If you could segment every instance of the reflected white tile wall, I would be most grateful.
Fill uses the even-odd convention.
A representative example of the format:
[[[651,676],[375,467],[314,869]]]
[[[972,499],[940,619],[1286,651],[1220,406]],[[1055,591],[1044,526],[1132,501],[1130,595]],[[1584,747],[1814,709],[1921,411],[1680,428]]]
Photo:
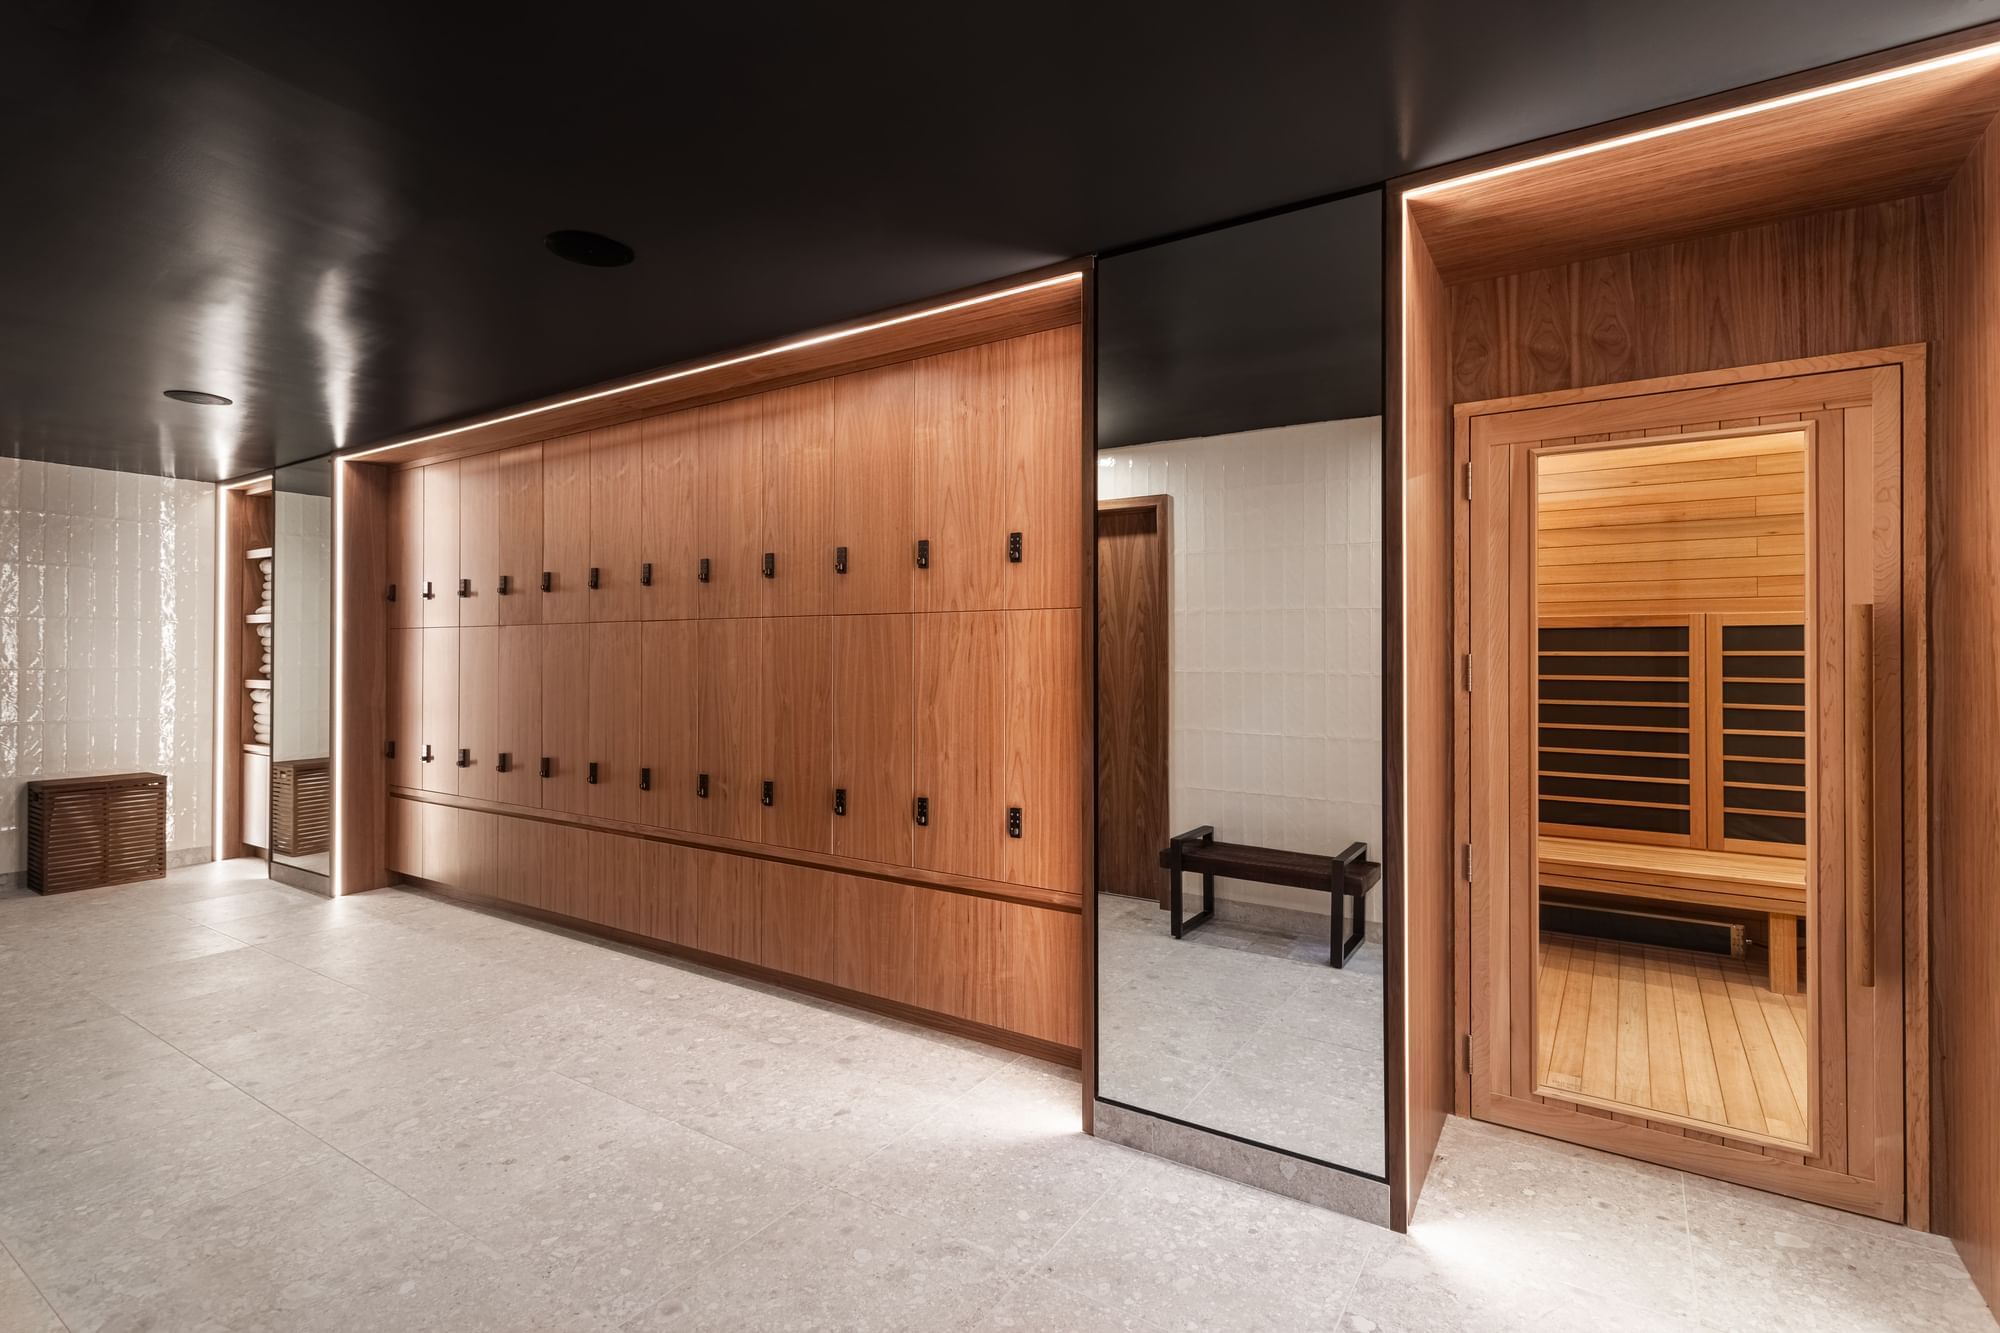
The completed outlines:
[[[273,756],[280,759],[315,758],[330,754],[331,676],[330,671],[332,523],[330,498],[289,492],[275,493],[275,665]]]
[[[1175,831],[1211,823],[1223,839],[1328,854],[1360,839],[1381,854],[1381,420],[1366,418],[1106,450],[1099,456],[1099,498],[1162,494],[1174,497],[1170,717],[1170,821]],[[1222,882],[1222,896],[1325,913],[1327,897],[1270,886]]]
[[[213,631],[214,490],[206,484],[0,458],[0,876],[24,870],[25,782],[38,778],[133,770],[160,771],[169,777],[169,850],[209,846]]]

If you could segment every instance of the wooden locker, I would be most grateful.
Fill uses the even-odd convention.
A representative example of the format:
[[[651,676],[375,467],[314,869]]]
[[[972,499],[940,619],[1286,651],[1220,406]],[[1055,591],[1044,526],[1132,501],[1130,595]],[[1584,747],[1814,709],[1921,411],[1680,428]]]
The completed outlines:
[[[460,562],[459,463],[455,461],[425,466],[422,487],[423,536],[422,623],[427,628],[456,627],[459,623],[459,566]]]
[[[422,786],[423,702],[424,631],[414,628],[398,628],[387,631],[387,678],[385,750],[393,746],[386,759],[387,782],[393,787],[417,788]]]
[[[587,841],[587,862],[576,869],[585,873],[571,894],[572,914],[597,925],[642,934],[646,925],[643,861],[644,840],[605,832],[590,832]]]
[[[761,580],[762,614],[792,616],[826,612],[836,578],[834,545],[829,538],[833,455],[833,391],[829,381],[816,381],[766,393],[763,414],[763,559],[774,574]]]
[[[689,847],[681,860],[683,877],[678,887],[680,902],[678,912],[682,943],[689,947],[740,961],[754,961],[759,945],[758,903],[756,869],[759,863],[750,857]]]
[[[385,867],[395,875],[422,878],[422,839],[419,825],[420,803],[406,798],[392,797],[387,803],[386,856]]]
[[[497,533],[495,567],[490,573],[489,586],[475,590],[491,597],[498,609],[497,621],[503,625],[534,625],[542,620],[540,578],[543,567],[543,530],[545,518],[542,482],[542,446],[531,443],[495,453]],[[499,591],[502,578],[507,586],[504,594]]]
[[[763,467],[762,398],[752,396],[695,408],[698,458],[700,507],[697,516],[697,562],[707,560],[708,579],[697,584],[696,601],[699,614],[707,619],[756,615],[763,604]]]
[[[903,612],[917,609],[920,589],[915,561],[920,467],[916,431],[918,373],[908,363],[848,375],[832,380],[832,473],[828,540],[835,548],[846,547],[846,572],[833,577],[825,608],[841,614]]]
[[[500,600],[495,591],[499,558],[501,453],[488,453],[470,456],[457,462],[458,506],[458,576],[465,580],[465,594],[455,599],[460,626],[498,624]]]
[[[497,800],[496,756],[498,751],[499,715],[502,707],[499,694],[499,628],[491,626],[463,626],[459,631],[459,743],[467,752],[467,764],[456,769],[456,792],[463,797],[481,800]]]
[[[747,841],[758,839],[764,823],[760,801],[765,722],[761,689],[764,639],[761,622],[752,618],[700,622],[699,719],[697,729],[698,781],[705,780],[706,796],[697,796],[698,831]]]
[[[456,793],[458,784],[459,710],[459,631],[454,628],[428,628],[418,631],[422,639],[422,703],[419,784],[425,791]]]
[[[651,789],[642,822],[665,828],[692,830],[700,827],[700,802],[696,794],[696,777],[702,758],[698,737],[701,697],[699,623],[689,620],[647,622],[642,629],[642,763],[651,768]]]
[[[641,845],[643,921],[641,932],[650,938],[670,943],[688,944],[692,914],[691,901],[687,886],[693,849],[682,845],[648,840]]]
[[[698,530],[701,424],[708,417],[701,408],[648,418],[642,424],[643,515],[643,560],[653,563],[652,584],[641,593],[642,615],[649,619],[693,619],[698,613]]]
[[[1076,683],[1081,647],[1081,612],[1070,609],[1007,613],[1005,692],[1005,761],[999,793],[1002,832],[1007,829],[1006,807],[1022,808],[1019,836],[1005,835],[998,841],[999,880],[1081,895],[1087,877],[1082,866],[1083,818],[1088,808],[1079,765],[1089,753],[1082,736],[1082,697]]]
[[[453,870],[455,877],[441,880],[466,892],[486,897],[495,897],[500,872],[496,842],[502,817],[490,812],[450,808],[449,826],[454,840],[456,860]]]
[[[537,820],[497,816],[494,834],[494,870],[492,895],[502,901],[532,908],[544,908],[547,902],[544,877],[545,844],[548,830],[556,826]]]
[[[757,861],[755,865],[756,920],[757,940],[753,963],[788,974],[836,984],[837,969],[834,945],[838,902],[831,888],[840,875],[822,869],[773,861]]]
[[[503,625],[497,630],[496,717],[490,760],[494,800],[512,805],[533,808],[542,804],[542,784],[539,774],[539,758],[543,754],[542,739],[544,628],[537,625]],[[499,768],[504,754],[506,771]]]
[[[389,589],[384,589],[385,597],[392,588],[395,595],[389,606],[389,625],[393,628],[413,628],[423,625],[425,604],[421,598],[424,560],[423,468],[409,468],[390,472],[388,480],[387,556]]]
[[[1072,326],[958,351],[917,363],[922,380],[919,457],[927,470],[918,535],[930,541],[929,568],[919,575],[928,611],[1081,606],[1081,426],[1080,331]],[[1020,535],[1019,561],[1011,558],[1010,537]]]
[[[577,623],[590,619],[588,578],[591,550],[591,436],[587,433],[544,442],[541,446],[542,465],[543,555],[537,579],[546,578],[549,586],[540,596],[543,623]]]
[[[582,919],[589,902],[586,880],[589,872],[591,831],[580,827],[551,823],[546,825],[541,847],[543,856],[540,871],[544,910]]]
[[[761,695],[763,759],[757,780],[770,783],[770,804],[762,804],[762,786],[758,787],[759,840],[770,844],[823,852],[830,850],[832,833],[830,630],[829,618],[822,616],[771,617],[762,621],[763,659]]]
[[[593,431],[590,437],[591,498],[590,503],[590,553],[585,583],[594,571],[597,585],[587,593],[588,619],[599,622],[638,620],[642,607],[642,546],[643,459],[640,422],[631,422]]]
[[[831,786],[844,791],[843,811],[832,820],[832,851],[840,855],[901,865],[910,865],[914,785],[915,631],[909,614],[834,616],[831,625],[832,758]]]
[[[588,690],[589,744],[585,759],[590,814],[596,817],[636,823],[644,820],[651,806],[650,793],[641,789],[641,770],[644,760],[641,679],[641,623],[634,621],[595,624],[590,629]],[[589,782],[589,764],[596,765],[595,782]]]
[[[586,781],[589,743],[589,629],[573,625],[550,625],[542,627],[542,741],[537,763],[547,761],[548,776],[539,780],[542,808],[577,814],[589,814],[589,787]]]
[[[416,806],[417,839],[419,847],[420,878],[459,888],[465,876],[465,840],[457,816],[465,813],[447,805],[419,802]]]

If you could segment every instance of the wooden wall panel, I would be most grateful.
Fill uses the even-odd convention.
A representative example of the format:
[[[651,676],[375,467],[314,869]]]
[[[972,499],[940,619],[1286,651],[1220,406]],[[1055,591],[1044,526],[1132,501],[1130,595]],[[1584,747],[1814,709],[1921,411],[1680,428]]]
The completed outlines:
[[[764,638],[759,621],[729,618],[700,624],[700,709],[697,740],[700,774],[706,774],[707,796],[698,798],[699,831],[732,838],[755,840],[763,823],[759,801],[765,725],[761,688]]]
[[[1931,493],[1933,722],[1929,738],[1935,802],[1931,831],[1932,992],[1938,1017],[1934,1035],[1933,1144],[1934,1222],[1951,1238],[1990,1305],[2000,1310],[2000,1115],[2000,944],[2000,897],[1992,890],[1992,867],[2000,862],[2000,764],[2000,696],[1991,668],[2000,650],[2000,453],[1993,447],[2000,420],[2000,133],[1990,128],[1946,196],[1948,234],[1946,327]]]
[[[673,620],[691,618],[698,614],[698,571],[701,423],[708,418],[697,409],[647,419],[642,424],[643,485],[643,519],[642,560],[653,562],[653,584],[641,594],[645,618]]]
[[[539,780],[542,807],[581,815],[589,810],[590,790],[586,781],[590,731],[588,688],[590,665],[588,630],[572,625],[547,625],[542,629],[542,745],[536,761],[547,760],[548,776]]]
[[[640,583],[644,544],[642,509],[644,481],[641,423],[632,422],[591,432],[590,454],[589,568],[597,570],[597,586],[586,595],[590,621],[635,621],[642,614],[645,590]]]
[[[656,621],[643,626],[641,649],[642,691],[642,762],[652,769],[652,788],[642,821],[664,828],[692,830],[701,825],[700,801],[696,794],[696,777],[702,757],[699,741],[700,705],[700,623],[688,620]]]
[[[928,611],[1079,606],[1082,553],[1076,533],[1081,483],[1080,470],[1068,452],[1047,448],[1047,440],[1079,438],[1081,430],[1080,331],[1061,329],[960,351],[921,364],[919,449],[927,470],[918,534],[931,540],[930,566],[920,577]],[[1009,535],[1022,533],[1021,560],[1009,561]]]
[[[420,594],[422,605],[422,624],[427,628],[455,627],[459,622],[459,479],[460,463],[450,462],[426,467],[422,486],[423,548]]]
[[[1000,878],[996,821],[1004,818],[998,798],[1007,714],[1005,625],[999,612],[930,614],[919,617],[916,721],[917,751],[915,795],[928,801],[928,823],[914,830],[915,863],[923,868],[990,879]]]
[[[821,852],[830,850],[832,833],[831,794],[831,633],[828,617],[798,616],[762,620],[762,694],[763,762],[757,779],[773,783],[772,805],[755,807],[762,812],[758,839],[771,844]]]
[[[541,482],[543,515],[541,575],[548,576],[549,588],[540,594],[541,618],[546,623],[575,623],[590,619],[587,579],[590,562],[591,438],[585,434],[544,442],[541,447]]]
[[[641,670],[641,625],[635,621],[594,624],[589,631],[589,673],[587,686],[589,741],[584,760],[597,766],[597,782],[588,784],[589,813],[597,817],[632,822],[643,821],[651,804],[650,793],[640,790],[640,767],[645,764]]]
[[[545,629],[537,625],[502,625],[497,632],[495,701],[495,723],[489,754],[475,754],[475,760],[489,765],[494,800],[511,805],[534,808],[542,803],[542,785],[537,764],[544,751],[542,737],[544,646]],[[500,771],[501,755],[506,755],[506,771]]]
[[[418,785],[429,791],[451,793],[457,792],[457,752],[459,744],[459,696],[460,692],[458,631],[454,628],[427,628],[418,632],[422,641],[422,686],[421,743],[419,747]]]
[[[772,555],[775,577],[762,580],[761,615],[796,616],[826,611],[838,576],[834,572],[830,506],[833,475],[833,387],[827,380],[776,391],[766,397],[763,418],[762,503],[763,551]]]
[[[334,738],[334,797],[338,810],[333,866],[335,895],[375,889],[388,883],[387,789],[390,779],[385,750],[390,737],[388,676],[396,654],[388,640],[389,605],[386,601],[389,495],[393,474],[378,465],[337,463],[333,470],[345,570],[337,585],[336,623],[341,626],[335,676],[341,692]]]
[[[1084,824],[1089,806],[1077,760],[1077,742],[1085,704],[1075,690],[1052,687],[1070,679],[1080,652],[1081,616],[1074,610],[1009,613],[1004,704],[1006,725],[997,814],[999,880],[1079,894],[1084,890],[1083,848]],[[1018,805],[1023,812],[1020,836],[1008,836],[1007,809]]]
[[[641,933],[649,923],[645,905],[643,858],[645,843],[640,839],[601,832],[589,833],[587,870],[571,902],[573,916],[618,930]]]
[[[543,857],[540,870],[545,910],[584,920],[591,890],[587,882],[587,869],[590,864],[591,840],[596,834],[578,827],[552,823],[544,825],[544,832],[540,840]]]
[[[847,572],[833,578],[825,608],[843,614],[911,611],[918,608],[919,587],[913,549],[918,532],[919,469],[911,464],[916,457],[918,372],[909,366],[892,366],[831,380],[833,452],[829,529],[830,545],[847,548]]]
[[[418,627],[424,623],[425,604],[422,597],[425,539],[422,469],[406,469],[387,474],[387,583],[396,590],[394,600],[389,605],[389,626],[396,628]]]
[[[832,850],[838,854],[896,864],[910,863],[913,826],[916,641],[912,616],[902,614],[835,616],[831,628],[832,762],[830,785],[846,791],[845,813],[833,819]]]
[[[709,580],[697,586],[697,606],[702,617],[738,617],[758,614],[764,598],[761,559],[763,549],[763,402],[753,398],[715,404],[694,410],[698,454],[700,506],[697,518],[698,559],[710,560]]]
[[[487,577],[487,585],[475,588],[475,594],[492,597],[498,606],[497,622],[504,625],[534,625],[542,620],[539,575],[543,568],[544,506],[542,488],[542,446],[533,443],[497,452],[496,509],[498,528],[494,570],[472,572],[475,577]],[[499,594],[499,581],[504,577],[508,592]]]
[[[386,734],[376,744],[393,745],[395,753],[387,759],[386,779],[391,786],[412,787],[421,786],[423,733],[423,686],[424,636],[422,630],[404,628],[387,630]]]
[[[458,623],[463,626],[499,624],[501,598],[496,593],[500,557],[499,550],[501,527],[500,503],[506,456],[497,452],[467,457],[458,463],[458,576],[466,580],[466,595],[457,598]]]
[[[555,826],[533,819],[498,817],[495,823],[493,846],[494,875],[491,895],[504,902],[536,909],[547,908],[549,896],[543,874],[549,831]]]
[[[459,745],[468,750],[466,766],[456,769],[458,794],[468,798],[491,801],[499,799],[499,778],[495,765],[503,709],[512,709],[500,697],[500,629],[496,626],[463,626],[459,632]]]
[[[1171,497],[1162,495],[1103,503],[1096,514],[1097,605],[1096,760],[1096,833],[1098,883],[1102,891],[1157,899],[1164,890],[1158,855],[1175,831],[1168,826],[1170,789],[1168,768],[1170,649],[1173,608],[1169,591],[1169,570],[1172,560]]]
[[[387,839],[385,856],[386,868],[391,874],[421,878],[423,874],[422,845],[419,828],[421,809],[420,803],[405,798],[390,798],[387,802]]]

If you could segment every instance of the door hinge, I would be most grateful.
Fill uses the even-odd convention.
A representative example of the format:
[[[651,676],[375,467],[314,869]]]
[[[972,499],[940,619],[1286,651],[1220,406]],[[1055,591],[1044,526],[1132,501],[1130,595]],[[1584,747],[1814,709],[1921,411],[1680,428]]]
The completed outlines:
[[[1472,1057],[1472,1040],[1470,1034],[1466,1034],[1462,1040],[1462,1061],[1464,1072],[1472,1073],[1473,1064]]]
[[[1469,501],[1473,498],[1473,464],[1468,460],[1463,466],[1463,474],[1464,498]]]

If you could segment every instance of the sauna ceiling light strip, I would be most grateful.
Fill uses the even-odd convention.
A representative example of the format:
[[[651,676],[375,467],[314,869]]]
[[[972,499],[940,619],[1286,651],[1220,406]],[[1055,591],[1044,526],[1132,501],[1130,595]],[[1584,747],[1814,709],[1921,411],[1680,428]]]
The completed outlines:
[[[379,453],[409,448],[599,400],[620,396],[655,386],[934,317],[1082,280],[1081,269],[994,292],[951,302],[849,328],[803,338],[776,346],[680,369],[626,384],[581,394],[341,456],[348,461],[356,461]]]
[[[1590,143],[1416,187],[1404,193],[1403,199],[1417,199],[1685,132],[1779,110],[1862,89],[2000,56],[2000,42],[1988,44],[1804,90]]]

